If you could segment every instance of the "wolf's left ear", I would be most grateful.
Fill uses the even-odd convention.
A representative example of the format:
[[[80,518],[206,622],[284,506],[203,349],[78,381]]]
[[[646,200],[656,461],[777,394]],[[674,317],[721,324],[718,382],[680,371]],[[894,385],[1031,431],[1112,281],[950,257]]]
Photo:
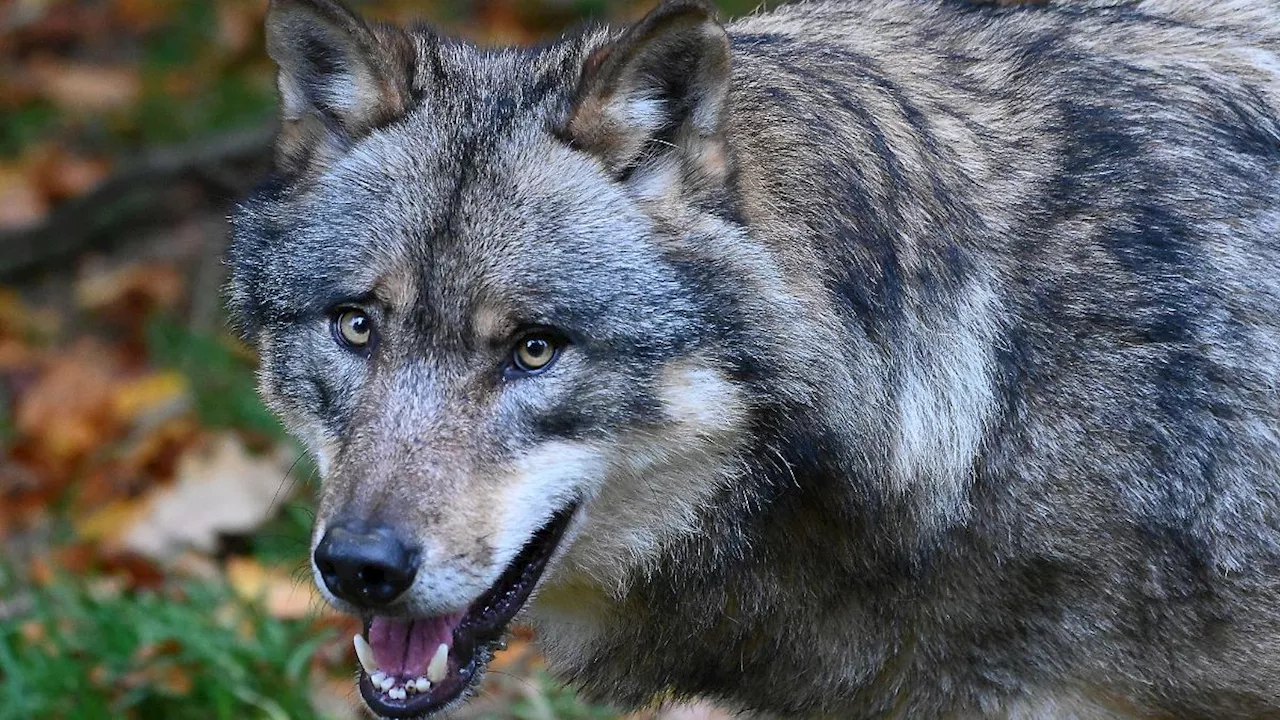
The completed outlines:
[[[408,111],[412,98],[413,46],[407,35],[397,28],[369,25],[336,0],[271,0],[266,21],[267,51],[278,66],[278,84],[283,128],[277,150],[278,158],[285,166],[312,163],[341,150],[376,126]]]
[[[664,3],[614,41],[595,50],[586,58],[576,98],[565,131],[576,145],[597,155],[613,173],[624,176],[647,161],[668,153],[680,153],[682,161],[713,164],[707,171],[719,171],[723,169],[722,134],[730,77],[730,50],[728,37],[708,6],[697,0],[676,0]]]

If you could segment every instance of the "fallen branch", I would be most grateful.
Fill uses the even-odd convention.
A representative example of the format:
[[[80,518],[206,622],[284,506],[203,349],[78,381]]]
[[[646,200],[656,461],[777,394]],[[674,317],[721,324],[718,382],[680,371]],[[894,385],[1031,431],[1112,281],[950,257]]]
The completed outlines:
[[[196,184],[219,202],[230,200],[244,192],[269,159],[275,126],[266,126],[200,139],[189,144],[153,150],[123,164],[120,169],[89,193],[58,206],[37,226],[0,232],[0,280],[9,280],[69,259],[85,250],[110,240],[123,229],[133,225],[151,223],[170,214],[175,188]]]

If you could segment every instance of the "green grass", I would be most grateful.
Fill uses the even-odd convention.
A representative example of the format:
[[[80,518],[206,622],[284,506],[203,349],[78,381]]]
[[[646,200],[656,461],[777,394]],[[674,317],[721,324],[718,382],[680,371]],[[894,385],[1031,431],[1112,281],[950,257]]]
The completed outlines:
[[[157,366],[180,371],[190,381],[199,418],[208,427],[249,431],[276,441],[286,441],[286,435],[278,421],[262,404],[257,394],[253,363],[235,348],[230,339],[224,336],[195,333],[172,318],[164,315],[156,315],[149,320],[147,328],[147,348],[150,359]],[[309,466],[294,469],[303,476],[310,475]]]
[[[0,719],[50,718],[85,719],[136,717],[168,720],[266,718],[271,720],[320,718],[310,702],[310,662],[313,651],[329,637],[308,622],[273,619],[251,604],[238,601],[222,586],[207,582],[190,582],[162,591],[123,592],[95,591],[81,580],[63,579],[41,589],[21,587],[11,570],[0,582],[0,596],[27,608],[0,623]]]
[[[311,705],[310,674],[313,651],[332,635],[309,622],[278,619],[239,599],[219,580],[171,580],[159,591],[114,590],[110,580],[98,575],[63,577],[48,586],[33,586],[15,567],[0,565],[0,720],[35,718],[135,718],[174,720],[189,718],[255,718],[307,720],[321,717]],[[180,370],[189,378],[201,422],[209,427],[239,429],[273,442],[285,441],[283,430],[255,395],[253,363],[226,338],[194,334],[172,319],[156,317],[148,324],[148,352],[154,365]],[[311,519],[310,496],[304,492],[298,500],[283,503],[276,518],[247,539],[247,550],[264,564],[301,564],[306,556]],[[54,521],[49,539],[56,544],[73,540],[67,521]],[[293,470],[296,478],[309,478],[313,470],[304,460]],[[55,519],[63,514],[58,501],[52,509]],[[0,418],[0,435],[8,419]]]

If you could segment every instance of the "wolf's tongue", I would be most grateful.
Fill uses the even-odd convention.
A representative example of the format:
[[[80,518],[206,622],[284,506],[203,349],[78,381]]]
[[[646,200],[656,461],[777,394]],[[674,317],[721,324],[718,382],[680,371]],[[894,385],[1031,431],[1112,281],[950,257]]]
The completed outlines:
[[[368,633],[368,642],[372,649],[378,668],[385,673],[413,678],[425,675],[432,658],[440,644],[452,645],[452,631],[461,619],[464,613],[412,619],[400,619],[385,617],[376,617],[372,620]]]

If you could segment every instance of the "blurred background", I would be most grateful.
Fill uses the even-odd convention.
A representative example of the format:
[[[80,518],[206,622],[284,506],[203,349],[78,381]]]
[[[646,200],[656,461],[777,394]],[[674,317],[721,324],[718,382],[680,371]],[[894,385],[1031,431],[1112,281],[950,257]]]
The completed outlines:
[[[0,454],[0,718],[355,718],[353,621],[326,611],[314,594],[306,562],[314,470],[254,395],[254,353],[228,333],[220,295],[228,208],[264,174],[273,132],[274,73],[263,48],[264,0],[0,0]],[[627,0],[389,0],[354,3],[363,13],[385,20],[423,19],[482,43],[529,42],[554,34],[583,17],[620,21],[641,15],[650,3]],[[615,718],[617,712],[583,703],[547,678],[524,630],[495,664],[483,694],[458,716],[501,718]],[[723,0],[726,14],[747,13],[755,1]],[[713,717],[714,712],[669,709],[661,717]]]

